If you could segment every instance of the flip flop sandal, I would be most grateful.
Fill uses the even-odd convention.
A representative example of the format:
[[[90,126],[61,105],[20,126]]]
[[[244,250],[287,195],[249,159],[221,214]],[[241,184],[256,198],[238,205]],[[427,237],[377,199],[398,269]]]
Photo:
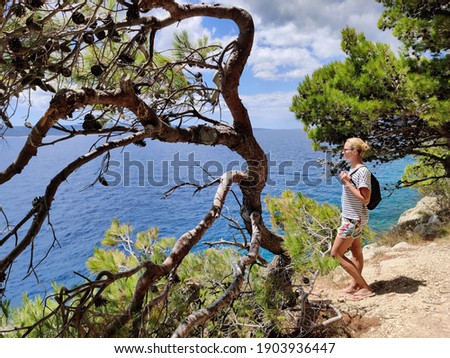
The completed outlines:
[[[341,298],[345,298],[351,295],[352,295],[356,292],[358,291],[346,292],[347,291],[342,291],[338,293],[338,297]]]
[[[362,300],[366,298],[372,297],[376,295],[373,291],[371,294],[365,295],[354,295],[354,294],[349,297],[350,300],[354,301],[358,301]]]

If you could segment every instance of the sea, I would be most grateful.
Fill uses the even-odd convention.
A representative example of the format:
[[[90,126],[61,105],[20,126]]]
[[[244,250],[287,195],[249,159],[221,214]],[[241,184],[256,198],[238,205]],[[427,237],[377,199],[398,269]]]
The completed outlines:
[[[19,257],[8,274],[4,297],[13,306],[20,305],[24,293],[32,298],[36,295],[44,296],[51,293],[52,281],[68,287],[83,282],[82,275],[92,278],[85,265],[87,258],[91,256],[95,247],[101,246],[101,240],[114,218],[133,227],[135,233],[158,226],[160,237],[178,237],[198,224],[211,206],[216,186],[196,190],[228,170],[246,168],[241,157],[224,146],[209,147],[182,143],[164,143],[147,139],[145,147],[133,145],[113,151],[109,158],[99,158],[76,171],[59,187],[49,216],[30,248]],[[278,196],[285,190],[299,191],[321,203],[328,202],[340,206],[341,187],[337,178],[330,175],[324,163],[333,159],[330,153],[312,151],[312,143],[301,129],[255,129],[255,135],[269,159],[269,178],[262,196]],[[60,141],[61,137],[50,135],[45,140],[48,145],[42,147],[22,173],[0,187],[0,241],[8,228],[17,224],[31,208],[33,199],[43,195],[50,180],[71,161],[88,152],[96,145],[97,138],[86,136],[75,137],[67,141]],[[376,210],[371,212],[369,224],[373,230],[380,233],[392,227],[404,211],[414,206],[420,198],[416,190],[404,188],[394,191],[383,191],[384,198]],[[231,227],[227,217],[239,221],[239,188],[233,186],[233,192],[228,195],[223,213],[225,217],[218,219],[205,235],[194,250],[203,250],[206,242],[240,240],[240,233]],[[413,162],[413,157],[369,167],[378,178],[382,187],[395,185],[400,179],[406,165]],[[14,159],[26,140],[26,136],[0,138],[0,170],[4,170]],[[0,261],[16,243],[12,237],[0,250]],[[265,211],[263,217],[270,228],[270,217]],[[19,240],[27,226],[19,232]],[[103,180],[98,182],[100,172]]]

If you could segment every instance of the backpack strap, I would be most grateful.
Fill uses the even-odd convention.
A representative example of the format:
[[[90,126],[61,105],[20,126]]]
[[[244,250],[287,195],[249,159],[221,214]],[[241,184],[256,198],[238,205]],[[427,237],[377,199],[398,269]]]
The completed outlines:
[[[360,168],[365,167],[368,169],[369,168],[365,165],[362,165],[360,166],[354,170],[350,175],[349,173],[350,177],[357,172]],[[351,179],[350,180],[353,184],[356,188],[356,186],[355,182]]]
[[[360,168],[365,167],[368,169],[366,165],[362,165],[360,166],[353,171],[350,175],[350,176],[356,173]]]

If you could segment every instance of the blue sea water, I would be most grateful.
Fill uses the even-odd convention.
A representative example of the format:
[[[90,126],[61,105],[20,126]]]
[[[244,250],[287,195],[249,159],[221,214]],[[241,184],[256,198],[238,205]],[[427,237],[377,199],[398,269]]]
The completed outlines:
[[[104,233],[114,217],[133,226],[136,233],[154,226],[159,227],[160,236],[180,236],[198,223],[210,207],[216,187],[210,187],[194,194],[195,187],[183,186],[166,198],[162,198],[167,190],[186,181],[203,184],[220,175],[224,170],[243,169],[243,160],[224,146],[207,147],[190,144],[169,144],[149,140],[145,148],[130,146],[123,150],[119,149],[112,153],[108,172],[104,176],[110,186],[91,185],[95,180],[102,163],[100,158],[78,170],[63,183],[56,195],[50,215],[51,226],[46,223],[34,241],[32,256],[29,249],[14,264],[7,284],[5,297],[14,305],[19,304],[23,293],[44,295],[50,289],[52,281],[69,286],[83,280],[73,272],[89,275],[84,262],[92,254],[94,247],[99,246]],[[327,177],[318,161],[329,159],[324,153],[312,151],[310,142],[301,130],[256,130],[255,135],[270,159],[270,176],[263,195],[278,195],[285,189],[298,191],[320,202],[340,205],[341,186],[336,178]],[[93,137],[78,137],[71,140],[40,148],[38,156],[33,159],[20,175],[0,187],[0,205],[7,216],[10,225],[16,224],[30,209],[33,198],[42,195],[51,178],[64,168],[67,163],[88,152],[94,141]],[[370,224],[373,229],[380,232],[392,226],[404,210],[414,206],[418,199],[417,191],[410,189],[401,189],[384,199],[376,210],[371,213]],[[394,183],[400,179],[404,168],[412,159],[405,159],[372,168],[382,185]],[[26,137],[9,137],[4,141],[0,141],[0,171],[12,162],[25,141]],[[229,227],[227,220],[220,218],[203,238],[198,249],[204,248],[204,242],[240,237],[238,233]],[[229,194],[223,214],[239,220],[238,205],[233,195]],[[14,246],[14,237],[0,249],[0,260]],[[31,274],[27,274],[32,261],[34,266],[48,254],[47,258],[39,264]],[[4,218],[0,215],[0,232],[6,225]],[[49,136],[47,143],[58,138]],[[270,227],[268,214],[263,215]],[[58,238],[55,244],[52,229]],[[235,187],[235,192],[239,200],[239,190]]]

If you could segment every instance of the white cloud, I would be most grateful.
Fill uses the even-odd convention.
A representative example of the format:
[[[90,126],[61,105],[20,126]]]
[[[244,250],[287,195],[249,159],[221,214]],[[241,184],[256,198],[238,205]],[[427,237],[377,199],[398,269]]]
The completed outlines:
[[[374,0],[300,0],[279,2],[271,0],[222,0],[222,4],[242,7],[250,12],[254,19],[256,30],[254,48],[249,61],[255,77],[266,80],[273,80],[288,79],[301,80],[305,74],[311,73],[321,65],[337,58],[344,58],[340,46],[341,30],[347,26],[354,27],[359,32],[364,32],[369,40],[390,43],[394,48],[398,46],[398,40],[393,37],[390,32],[384,32],[378,29],[377,22],[383,8]],[[291,61],[287,67],[286,63],[290,56]]]
[[[249,114],[252,124],[254,128],[283,129],[296,128],[300,128],[301,124],[295,119],[295,115],[289,111],[292,102],[292,98],[296,93],[293,91],[277,91],[269,93],[250,95],[241,95],[241,99]],[[229,123],[231,122],[230,112],[227,107],[222,103],[221,119]]]
[[[253,68],[253,74],[258,78],[268,80],[282,80],[302,77],[319,66],[319,64],[316,59],[312,56],[310,52],[305,49],[297,47],[281,48],[274,52],[270,46],[257,46],[252,52],[249,63]]]
[[[272,93],[249,96],[242,96],[242,100],[248,111],[254,127],[267,128],[300,128],[300,123],[295,118],[294,114],[289,111],[294,93],[295,92],[288,92],[278,91]]]

